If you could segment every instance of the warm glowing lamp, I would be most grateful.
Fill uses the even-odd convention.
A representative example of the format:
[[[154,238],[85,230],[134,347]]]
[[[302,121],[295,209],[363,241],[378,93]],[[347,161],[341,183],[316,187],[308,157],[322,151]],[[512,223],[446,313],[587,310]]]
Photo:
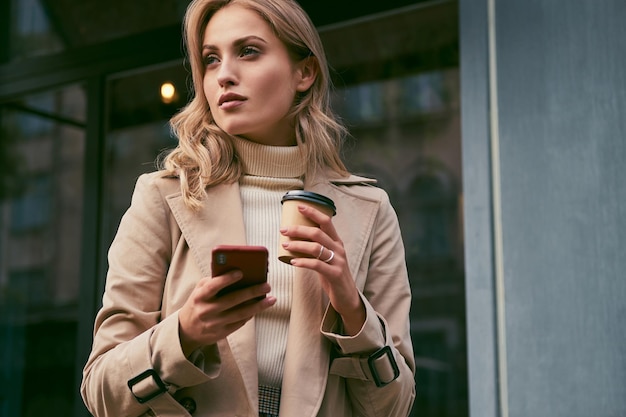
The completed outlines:
[[[162,101],[167,104],[171,103],[174,101],[176,94],[176,90],[173,84],[169,82],[164,82],[161,86],[160,92]]]

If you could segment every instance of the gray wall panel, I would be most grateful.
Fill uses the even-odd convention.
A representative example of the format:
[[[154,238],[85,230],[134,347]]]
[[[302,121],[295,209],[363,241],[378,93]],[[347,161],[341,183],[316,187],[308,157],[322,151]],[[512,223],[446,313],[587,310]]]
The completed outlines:
[[[502,409],[512,417],[569,416],[626,416],[626,240],[626,183],[623,178],[626,164],[626,4],[623,0],[601,1],[508,0],[496,2],[496,24],[501,192],[502,230],[505,294],[508,402]],[[474,155],[480,147],[476,132],[465,128],[476,122],[465,120],[463,135],[467,181],[478,180],[470,174],[482,161]],[[474,287],[484,279],[480,273],[468,267],[468,318],[480,299]],[[467,84],[477,75],[465,70],[466,65],[474,65],[462,54],[461,71]],[[467,259],[486,254],[473,248],[472,235],[466,237]],[[470,351],[469,364],[471,373],[485,358]],[[466,207],[466,224],[484,219]],[[470,375],[471,403],[480,398],[473,395],[476,375]],[[496,337],[484,341],[485,349],[492,349]],[[464,102],[463,115],[475,115],[477,111],[465,112],[470,103]],[[472,406],[473,417],[485,415]],[[462,48],[471,44],[462,38]],[[460,14],[462,22],[471,15]]]

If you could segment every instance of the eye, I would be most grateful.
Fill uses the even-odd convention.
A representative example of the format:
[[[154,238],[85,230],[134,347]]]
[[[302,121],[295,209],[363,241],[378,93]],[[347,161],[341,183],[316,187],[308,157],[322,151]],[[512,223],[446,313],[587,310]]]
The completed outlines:
[[[252,56],[260,54],[260,50],[257,48],[253,46],[246,46],[242,48],[240,52],[240,56],[244,57],[248,56]]]
[[[214,54],[207,54],[202,57],[203,62],[205,66],[210,66],[219,62],[219,58]]]

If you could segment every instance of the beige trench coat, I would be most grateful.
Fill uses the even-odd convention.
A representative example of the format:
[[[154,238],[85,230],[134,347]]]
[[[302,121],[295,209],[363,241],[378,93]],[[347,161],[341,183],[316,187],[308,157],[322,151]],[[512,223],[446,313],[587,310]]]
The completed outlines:
[[[258,381],[254,319],[219,343],[199,350],[187,358],[183,355],[178,336],[178,312],[199,279],[210,275],[210,249],[219,244],[246,244],[239,188],[237,184],[223,185],[211,189],[201,212],[192,212],[183,204],[177,178],[162,178],[157,172],[139,177],[130,207],[122,220],[109,253],[109,268],[102,308],[96,317],[92,352],[84,369],[81,393],[88,408],[97,417],[154,415],[163,416],[193,416],[258,417]],[[337,317],[314,272],[303,269],[295,270],[292,308],[286,352],[280,410],[280,417],[407,416],[415,395],[413,354],[408,321],[411,298],[401,238],[396,216],[385,192],[355,176],[342,180],[307,183],[305,188],[328,196],[336,202],[338,214],[333,221],[344,243],[351,271],[366,305],[367,319],[362,331],[354,337],[341,336]],[[396,380],[377,388],[366,361],[369,354],[388,345],[400,373]],[[164,390],[165,392],[142,404],[139,400]],[[377,362],[389,367],[389,356],[384,354]],[[132,393],[128,381],[144,373],[132,386]]]

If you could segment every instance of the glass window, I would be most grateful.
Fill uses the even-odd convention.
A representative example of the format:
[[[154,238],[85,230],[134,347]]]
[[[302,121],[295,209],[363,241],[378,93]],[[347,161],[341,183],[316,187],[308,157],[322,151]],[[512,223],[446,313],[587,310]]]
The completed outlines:
[[[1,8],[8,11],[11,17],[4,20],[9,24],[10,60],[15,60],[44,55],[48,55],[63,51],[101,43],[115,39],[143,33],[151,30],[168,26],[179,26],[189,0],[129,1],[87,1],[65,0],[10,0],[10,7]]]
[[[155,159],[162,151],[175,147],[176,143],[170,132],[168,120],[180,108],[185,105],[188,99],[186,87],[187,74],[179,61],[159,67],[143,69],[113,76],[108,83],[108,97],[107,112],[109,116],[107,122],[105,172],[110,173],[105,178],[103,231],[110,244],[122,215],[127,210],[137,177],[141,174],[155,170]],[[162,96],[161,89],[166,84],[172,87],[171,96]]]
[[[47,278],[47,271],[44,269],[37,269],[33,270],[19,271],[21,270],[14,271],[9,274],[9,284],[14,296],[22,301],[31,308],[38,308],[43,306],[49,302],[48,296],[49,292],[49,284]]]
[[[26,182],[20,196],[14,199],[11,206],[11,232],[18,233],[45,227],[50,220],[52,197],[51,180],[49,176],[41,176]]]
[[[351,135],[346,156],[351,171],[378,179],[380,186],[388,192],[398,215],[405,245],[412,293],[411,327],[417,370],[417,397],[412,416],[429,417],[463,417],[468,415],[464,288],[461,157],[459,93],[457,6],[455,2],[432,2],[322,30],[322,37],[332,66],[337,89],[334,99],[334,108],[348,125]]]
[[[3,388],[0,394],[0,417],[44,415],[72,415],[76,393],[75,368],[80,272],[83,194],[84,132],[80,121],[85,119],[85,93],[81,85],[72,85],[0,106],[0,384]]]
[[[33,56],[58,52],[64,49],[64,45],[55,31],[50,18],[39,0],[12,0],[12,19],[10,20],[11,28],[11,47],[10,54],[13,59],[18,59]]]

